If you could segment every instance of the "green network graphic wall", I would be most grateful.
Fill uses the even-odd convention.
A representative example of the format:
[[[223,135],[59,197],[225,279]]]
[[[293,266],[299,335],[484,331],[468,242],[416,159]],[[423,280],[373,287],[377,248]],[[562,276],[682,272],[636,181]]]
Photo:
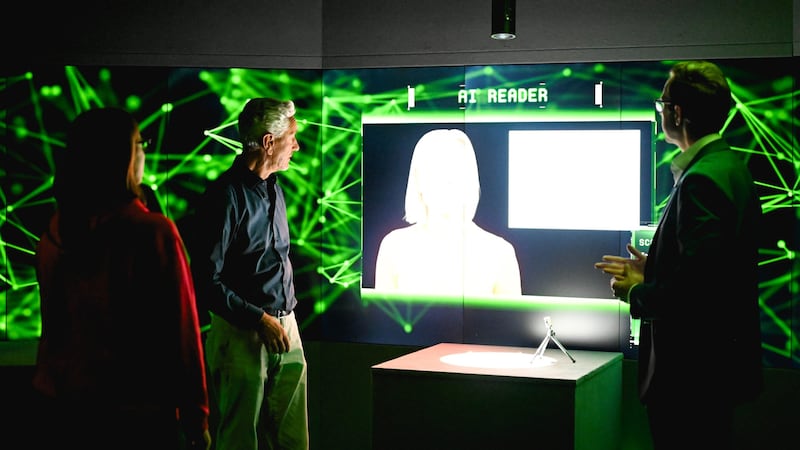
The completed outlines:
[[[549,230],[548,239],[586,239],[587,244],[567,258],[558,273],[569,273],[570,283],[586,288],[564,295],[537,288],[539,262],[523,262],[523,276],[531,287],[518,298],[489,299],[457,297],[455,302],[434,297],[388,296],[371,290],[377,239],[401,221],[402,209],[381,224],[372,187],[383,178],[404,178],[409,170],[406,162],[378,169],[365,158],[364,127],[382,123],[456,127],[477,132],[485,123],[649,122],[646,209],[655,223],[670,189],[669,161],[677,151],[663,141],[651,103],[660,93],[670,61],[643,62],[329,70],[274,70],[270,69],[53,66],[7,69],[2,75],[0,106],[2,137],[0,251],[0,340],[35,340],[40,334],[38,292],[34,269],[34,248],[55,205],[51,193],[54,154],[63,149],[67,125],[79,113],[92,107],[121,106],[137,115],[144,136],[154,139],[146,157],[145,182],[153,188],[164,213],[175,220],[186,239],[192,239],[192,211],[207,182],[225,170],[239,150],[235,118],[246,100],[255,96],[294,99],[298,107],[300,151],[294,156],[289,170],[280,174],[288,202],[301,325],[307,339],[422,345],[434,344],[441,339],[535,346],[543,332],[532,324],[551,310],[564,313],[556,324],[568,330],[560,338],[569,346],[636,352],[630,337],[635,332],[624,307],[611,297],[605,280],[590,269],[596,255],[592,236]],[[765,366],[797,368],[800,363],[798,340],[798,191],[798,90],[796,79],[785,71],[792,61],[780,58],[717,61],[731,80],[734,106],[723,134],[748,163],[756,178],[768,227],[762,235],[760,300]],[[475,219],[516,240],[526,254],[534,251],[526,234],[508,229],[497,216],[499,205],[482,203]],[[596,319],[611,337],[571,339],[568,321],[591,323]],[[492,199],[493,179],[502,180],[501,165],[479,162],[488,197]],[[399,138],[369,158],[377,162],[410,145]],[[602,234],[618,252],[634,230],[621,230],[615,235]],[[702,322],[711,318],[691,318],[699,337],[688,345],[702,351]],[[487,335],[473,331],[472,326],[506,328],[506,334]],[[148,317],[142,316],[142,333]]]

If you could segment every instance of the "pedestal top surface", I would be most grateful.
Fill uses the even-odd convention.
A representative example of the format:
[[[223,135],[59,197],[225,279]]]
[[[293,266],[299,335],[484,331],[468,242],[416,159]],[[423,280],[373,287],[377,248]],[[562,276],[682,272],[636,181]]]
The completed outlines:
[[[610,366],[615,362],[621,362],[623,353],[615,352],[585,351],[566,351],[575,359],[575,363],[560,348],[549,348],[545,350],[542,359],[535,359],[536,348],[498,346],[454,343],[442,343],[372,366],[373,373],[383,370],[474,375],[498,376],[543,379],[577,383]],[[496,364],[490,367],[459,363],[468,359]]]

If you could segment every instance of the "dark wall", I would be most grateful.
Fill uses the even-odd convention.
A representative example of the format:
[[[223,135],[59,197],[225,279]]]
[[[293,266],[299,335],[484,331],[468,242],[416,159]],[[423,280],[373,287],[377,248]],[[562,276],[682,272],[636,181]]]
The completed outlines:
[[[770,0],[768,8],[763,1],[747,0],[732,2],[702,2],[691,0],[660,1],[656,0],[627,1],[613,0],[516,0],[516,39],[509,41],[495,41],[489,38],[491,26],[491,0],[465,0],[455,3],[424,0],[384,1],[341,0],[324,5],[323,55],[325,67],[363,67],[468,64],[529,63],[704,58],[798,55],[799,0]]]
[[[12,14],[3,17],[15,17],[19,20],[4,20],[3,50],[11,53],[11,61],[27,63],[92,64],[198,67],[320,68],[322,47],[322,0],[238,0],[232,3],[204,0],[148,0],[113,2],[98,0],[76,0],[72,2],[57,2],[46,7],[33,2],[17,1],[10,7]]]
[[[462,0],[457,3],[425,0],[280,0],[243,0],[232,2],[169,0],[146,0],[110,3],[97,0],[77,0],[45,7],[35,2],[13,2],[4,13],[3,48],[10,61],[70,64],[122,64],[197,67],[328,68],[562,62],[790,56],[800,54],[800,0],[738,0],[734,2],[663,1],[575,0],[517,0],[515,41],[490,40],[491,0]]]

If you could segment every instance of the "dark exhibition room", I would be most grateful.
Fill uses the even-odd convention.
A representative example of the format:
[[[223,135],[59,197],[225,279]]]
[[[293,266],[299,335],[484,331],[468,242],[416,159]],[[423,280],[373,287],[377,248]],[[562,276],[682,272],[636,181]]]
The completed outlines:
[[[124,443],[152,423],[173,427],[175,445],[140,437],[155,449],[456,450],[561,449],[566,450],[797,449],[800,399],[800,84],[800,0],[674,1],[556,0],[293,0],[78,2],[69,4],[14,3],[4,13],[5,62],[0,70],[2,245],[0,312],[0,449],[40,448],[63,432],[63,445],[79,447],[114,436]],[[156,226],[164,236],[135,237],[101,206],[118,185],[143,222]],[[112,122],[82,123],[88,110],[125,110],[133,135],[121,141],[124,158],[109,156],[116,128]],[[101,235],[70,245],[80,232],[86,223]],[[78,160],[80,141],[92,148]],[[273,107],[262,99],[290,101]]]

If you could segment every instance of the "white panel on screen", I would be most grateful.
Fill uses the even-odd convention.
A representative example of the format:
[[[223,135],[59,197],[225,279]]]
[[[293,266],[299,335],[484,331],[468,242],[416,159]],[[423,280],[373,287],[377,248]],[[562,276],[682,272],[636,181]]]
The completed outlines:
[[[631,230],[640,226],[640,159],[640,130],[611,129],[593,130],[566,130],[509,130],[509,227],[529,229],[608,230]]]

